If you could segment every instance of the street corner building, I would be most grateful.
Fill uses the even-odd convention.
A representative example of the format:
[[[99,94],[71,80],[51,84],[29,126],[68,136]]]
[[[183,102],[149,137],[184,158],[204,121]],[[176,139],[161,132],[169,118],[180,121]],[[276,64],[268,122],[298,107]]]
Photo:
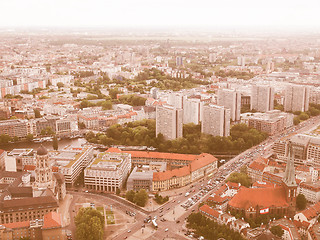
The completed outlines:
[[[284,177],[283,177],[281,186],[279,186],[272,188],[251,188],[241,187],[238,193],[229,201],[228,205],[228,209],[238,214],[241,214],[247,218],[256,218],[262,214],[281,215],[293,217],[295,213],[296,203],[297,189],[297,185],[295,177],[295,171],[294,167],[292,153],[291,155],[292,149],[290,146],[289,156],[286,168]]]

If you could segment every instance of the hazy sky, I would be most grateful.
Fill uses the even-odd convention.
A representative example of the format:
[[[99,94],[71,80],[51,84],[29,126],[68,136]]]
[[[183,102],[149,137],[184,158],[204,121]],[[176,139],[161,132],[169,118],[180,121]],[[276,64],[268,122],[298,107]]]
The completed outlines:
[[[63,26],[68,27],[72,26],[87,27],[94,26],[98,27],[103,26],[111,27],[158,26],[230,26],[279,26],[277,27],[293,26],[302,27],[300,26],[320,27],[320,0],[269,0],[265,1],[257,0],[175,0],[0,0],[0,26]]]

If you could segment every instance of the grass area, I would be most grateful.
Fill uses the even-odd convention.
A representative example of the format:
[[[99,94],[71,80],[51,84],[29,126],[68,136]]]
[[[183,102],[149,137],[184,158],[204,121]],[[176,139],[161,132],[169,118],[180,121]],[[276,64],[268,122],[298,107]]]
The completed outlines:
[[[111,210],[107,211],[106,209],[106,216],[107,224],[115,224],[114,216],[113,211],[109,211]]]

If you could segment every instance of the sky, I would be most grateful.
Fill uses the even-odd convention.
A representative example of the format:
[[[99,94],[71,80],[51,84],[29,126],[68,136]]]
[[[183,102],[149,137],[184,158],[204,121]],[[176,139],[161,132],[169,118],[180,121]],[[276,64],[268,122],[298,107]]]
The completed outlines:
[[[257,0],[183,0],[0,0],[0,27],[111,27],[115,28],[128,27],[195,27],[199,26],[204,27],[255,27],[274,26],[278,28],[302,28],[306,27],[311,28],[320,29],[320,0],[269,0],[265,1]]]

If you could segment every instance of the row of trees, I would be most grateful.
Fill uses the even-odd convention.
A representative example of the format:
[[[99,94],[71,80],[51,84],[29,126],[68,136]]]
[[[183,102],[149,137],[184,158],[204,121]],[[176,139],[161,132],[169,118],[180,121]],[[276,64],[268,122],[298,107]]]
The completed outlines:
[[[161,152],[169,152],[193,154],[198,154],[203,152],[212,153],[210,154],[225,153],[236,154],[258,144],[267,138],[267,134],[263,133],[244,124],[240,124],[234,125],[231,129],[229,137],[212,136],[201,133],[201,126],[193,124],[185,124],[183,127],[183,137],[173,140],[165,140],[163,135],[161,134],[156,135],[156,131],[155,120],[143,120],[132,123],[129,123],[125,126],[117,124],[112,126],[103,134],[99,133],[96,135],[92,132],[87,133],[86,138],[89,142],[102,144],[107,146],[112,145],[129,145],[152,146]]]
[[[104,217],[100,212],[95,209],[94,209],[90,207],[86,208],[81,208],[75,218],[76,232],[76,239],[81,240],[101,240],[103,239],[104,231],[104,226],[105,224]]]
[[[248,80],[254,77],[255,75],[255,74],[247,72],[233,71],[234,70],[228,71],[219,70],[215,72],[215,76],[220,77],[229,77],[241,79]]]
[[[102,100],[96,103],[91,102],[87,100],[82,100],[84,101],[81,101],[80,105],[80,109],[86,108],[89,107],[101,106],[103,110],[108,110],[112,109],[112,102],[109,100]]]
[[[146,99],[147,98],[145,98],[131,94],[129,95],[121,95],[118,100],[120,100],[118,101],[124,104],[128,104],[132,106],[141,106],[145,105]]]
[[[168,201],[169,199],[169,197],[167,196],[164,197],[157,193],[155,195],[155,200],[158,204],[162,204]]]
[[[153,69],[146,69],[142,72],[137,75],[134,80],[136,82],[145,83],[145,80],[154,79],[158,80],[155,82],[150,83],[150,86],[155,87],[157,87],[164,90],[172,90],[177,91],[183,89],[191,88],[196,86],[198,84],[206,85],[210,83],[209,82],[192,78],[191,74],[189,73],[188,72],[189,76],[185,78],[181,77],[182,78],[177,78],[167,75],[163,72],[155,68],[151,68]]]
[[[144,207],[146,204],[148,200],[148,195],[146,191],[147,190],[142,189],[141,190],[137,192],[132,190],[128,191],[127,191],[125,196],[127,200],[133,203],[134,203],[139,206]]]
[[[320,104],[315,104],[311,103],[309,106],[309,110],[305,112],[297,111],[293,112],[296,116],[295,115],[293,122],[294,120],[294,125],[298,125],[299,123],[308,119],[311,117],[320,115]]]
[[[187,217],[187,226],[189,229],[193,229],[195,232],[195,237],[202,236],[206,239],[211,240],[223,239],[228,240],[241,240],[245,239],[241,236],[241,234],[230,229],[228,226],[224,225],[220,225],[216,222],[204,216],[199,213],[193,213]]]

